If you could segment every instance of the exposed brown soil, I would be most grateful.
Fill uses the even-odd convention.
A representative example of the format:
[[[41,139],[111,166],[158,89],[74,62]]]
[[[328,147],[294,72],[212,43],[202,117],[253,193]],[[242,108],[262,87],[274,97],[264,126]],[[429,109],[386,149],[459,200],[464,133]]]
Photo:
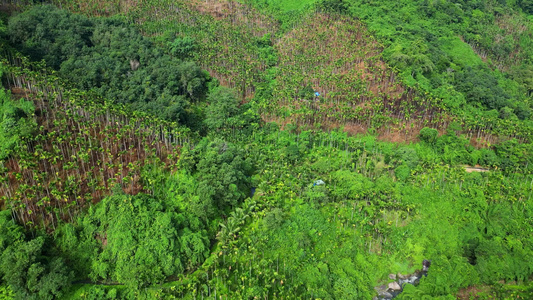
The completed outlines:
[[[490,286],[482,285],[475,285],[477,286],[472,286],[459,290],[457,294],[457,299],[462,300],[480,299],[478,297],[479,292],[480,293],[490,293],[491,289]]]
[[[382,92],[394,98],[405,90],[400,86],[390,82],[393,75],[380,58],[381,48],[378,42],[370,36],[362,24],[355,20],[326,14],[317,13],[308,17],[297,27],[284,36],[276,45],[280,54],[280,61],[281,73],[278,79],[283,86],[285,80],[292,80],[294,76],[290,76],[291,72],[307,75],[301,85],[308,84],[324,95],[341,99],[344,95],[348,95],[354,91],[354,87],[360,81],[366,85],[365,89],[375,96]],[[359,105],[364,102],[356,100],[355,105]]]
[[[343,16],[319,13],[313,13],[306,17],[290,31],[276,42],[275,46],[279,53],[277,84],[269,107],[262,112],[265,119],[277,119],[288,118],[292,124],[305,124],[304,128],[319,128],[332,129],[343,127],[345,131],[352,134],[365,133],[372,124],[370,120],[375,116],[383,116],[389,119],[396,119],[394,124],[383,124],[379,126],[379,136],[385,140],[400,140],[406,142],[415,141],[422,122],[417,122],[412,128],[412,121],[416,117],[425,121],[426,126],[437,127],[432,123],[437,116],[443,118],[436,107],[429,103],[434,99],[429,99],[402,85],[397,76],[386,64],[381,57],[382,47],[360,22]],[[314,99],[301,99],[301,92],[306,86],[321,94]]]
[[[252,31],[254,35],[260,37],[267,33],[275,33],[279,27],[279,23],[272,18],[258,11],[249,5],[238,2],[234,0],[194,0],[189,2],[191,7],[201,13],[209,15],[218,20],[228,21],[235,26],[246,26],[253,29]]]
[[[108,242],[107,237],[107,233],[106,233],[103,235],[97,234],[96,236],[96,240],[97,240],[101,243],[103,247],[107,246]]]
[[[8,15],[18,10],[18,8],[15,4],[9,3],[0,3],[0,12],[2,12],[8,14]]]
[[[367,128],[366,128],[360,124],[354,123],[346,123],[344,126],[344,131],[351,135],[364,134],[367,132]]]

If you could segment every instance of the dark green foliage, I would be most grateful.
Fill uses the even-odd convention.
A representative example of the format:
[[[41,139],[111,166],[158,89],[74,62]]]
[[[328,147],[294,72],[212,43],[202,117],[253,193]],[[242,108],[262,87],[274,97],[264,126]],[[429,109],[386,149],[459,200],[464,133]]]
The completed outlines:
[[[348,1],[344,0],[320,0],[317,5],[318,9],[323,10],[327,12],[340,13],[346,13],[349,6]]]
[[[223,211],[235,206],[244,199],[249,192],[249,177],[253,171],[250,159],[245,158],[242,150],[237,146],[219,139],[211,141],[205,139],[193,149],[194,162],[195,160],[193,172],[198,182],[198,194],[202,199],[196,210],[198,214],[205,215],[205,217],[213,217],[212,212]]]
[[[208,128],[213,131],[222,130],[228,130],[233,127],[237,126],[239,121],[236,117],[239,111],[239,101],[238,101],[234,91],[225,87],[217,87],[210,92],[207,101],[210,103],[206,110],[206,117],[205,122]]]
[[[455,74],[455,85],[458,91],[463,92],[466,96],[467,100],[472,103],[478,103],[491,109],[500,109],[508,104],[510,97],[498,84],[498,80],[484,68],[473,68],[469,67],[465,70]]]
[[[46,5],[29,10],[10,20],[8,27],[8,32],[11,42],[17,45],[34,60],[38,60],[45,59],[49,65],[54,68],[59,69],[62,63],[71,57],[76,57],[82,54],[83,48],[93,47],[93,43],[91,39],[94,23],[86,17],[58,9],[54,6]]]
[[[391,159],[390,164],[395,165],[400,165],[402,164],[407,166],[412,169],[413,169],[417,166],[419,162],[419,158],[417,153],[414,149],[407,147],[401,147],[395,151]]]
[[[529,14],[533,14],[533,1],[529,0],[519,0],[518,3],[519,7],[523,9],[523,11]]]
[[[197,49],[197,47],[196,43],[194,39],[189,37],[184,37],[182,38],[176,38],[169,46],[172,54],[177,57],[181,59],[191,58],[193,54]]]
[[[53,299],[61,296],[64,288],[70,285],[72,274],[62,258],[53,255],[50,250],[49,239],[45,236],[38,236],[32,239],[26,237],[21,227],[13,223],[10,213],[7,211],[0,211],[0,277],[5,283],[9,285],[14,292],[17,299]]]
[[[135,109],[146,111],[164,119],[195,126],[195,113],[190,104],[205,98],[209,75],[192,62],[183,62],[166,55],[143,36],[136,29],[119,18],[92,19],[60,10],[52,6],[37,6],[11,19],[9,25],[9,34],[14,45],[37,60],[42,58],[52,67],[56,69],[76,87],[87,90],[94,89],[101,95],[115,102],[128,104]],[[187,56],[194,47],[191,40],[177,41],[174,50],[178,56]]]
[[[88,226],[79,226],[71,224],[65,224],[59,227],[54,233],[54,239],[57,246],[69,266],[74,272],[76,279],[82,280],[86,280],[89,273],[91,273],[92,263],[97,256],[101,247],[101,241],[95,238],[96,227],[94,225]]]
[[[299,91],[298,95],[300,99],[311,100],[315,97],[315,92],[313,88],[309,85],[304,85]]]
[[[424,128],[420,130],[419,137],[420,140],[429,144],[430,144],[434,143],[437,139],[438,135],[438,131],[436,129],[432,128],[424,127]]]
[[[0,225],[2,225],[0,228],[0,252],[4,252],[8,247],[12,245],[17,241],[23,240],[25,238],[25,234],[23,228],[17,224],[10,218],[10,214],[8,210],[4,210],[0,212]]]

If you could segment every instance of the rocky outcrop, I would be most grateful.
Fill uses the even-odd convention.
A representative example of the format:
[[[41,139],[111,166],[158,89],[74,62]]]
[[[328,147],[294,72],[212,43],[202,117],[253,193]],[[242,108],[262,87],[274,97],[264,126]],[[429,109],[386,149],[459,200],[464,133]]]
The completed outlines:
[[[394,291],[398,291],[402,290],[402,288],[399,283],[395,281],[396,282],[392,282],[388,284],[388,289]]]
[[[418,284],[423,276],[427,276],[428,271],[431,264],[430,260],[424,260],[422,264],[423,266],[422,270],[418,270],[414,273],[409,275],[395,274],[389,274],[389,279],[396,280],[387,284],[376,287],[375,289],[379,296],[374,297],[373,300],[389,300],[394,298],[403,291],[404,284],[409,284],[418,285]]]

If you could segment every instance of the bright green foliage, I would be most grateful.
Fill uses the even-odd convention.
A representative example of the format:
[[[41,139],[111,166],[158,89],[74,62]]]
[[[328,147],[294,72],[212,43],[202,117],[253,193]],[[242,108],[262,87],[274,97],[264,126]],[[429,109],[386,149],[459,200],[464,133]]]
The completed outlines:
[[[423,296],[435,298],[450,299],[460,288],[479,283],[491,284],[496,277],[522,281],[526,279],[523,274],[531,274],[529,230],[520,234],[511,228],[523,228],[513,221],[530,223],[531,214],[528,208],[531,176],[517,175],[513,180],[499,173],[467,174],[463,169],[431,163],[437,154],[428,146],[406,146],[397,148],[368,139],[351,139],[339,134],[321,134],[274,132],[260,138],[259,162],[261,183],[258,188],[265,194],[257,198],[259,210],[253,214],[250,225],[238,229],[238,239],[229,244],[231,250],[222,250],[216,267],[206,265],[206,272],[212,271],[219,276],[203,282],[214,290],[229,292],[236,298],[281,294],[293,297],[304,295],[323,298],[370,299],[373,282],[386,278],[389,273],[401,272],[405,274],[414,270],[423,259],[432,259],[432,266],[428,275],[416,289],[406,289],[405,299],[419,299]],[[459,151],[463,146],[451,127],[450,133],[442,137],[441,145],[447,146],[449,151]],[[409,171],[406,176],[396,174],[396,178],[386,171],[396,165]],[[297,144],[298,154],[295,160],[284,153]],[[324,179],[326,185],[312,186],[317,177]],[[496,257],[507,259],[505,265],[498,264]],[[504,241],[509,241],[517,250],[507,247]],[[511,201],[516,210],[502,209],[509,206]],[[411,267],[401,265],[399,261],[412,263]]]
[[[349,242],[341,246],[345,250],[340,252],[333,250],[340,245],[341,241],[335,241],[335,230],[322,213],[307,206],[295,207],[291,213],[291,217],[284,221],[280,227],[274,230],[268,231],[268,241],[265,246],[268,253],[262,260],[274,262],[281,257],[282,267],[276,269],[289,269],[277,272],[282,274],[290,272],[294,275],[292,288],[297,290],[297,294],[320,298],[355,299],[368,298],[370,289],[368,279],[362,271],[366,266],[357,253],[356,244]],[[281,289],[276,285],[272,286]]]
[[[88,275],[92,280],[121,283],[136,291],[151,284],[164,282],[167,277],[195,268],[205,260],[209,251],[209,240],[203,223],[187,211],[179,208],[184,205],[179,198],[156,198],[145,195],[130,196],[116,195],[104,199],[96,206],[91,208],[86,216],[80,220],[76,226],[65,224],[56,233],[56,242],[69,263],[76,271],[78,278],[85,279]]]
[[[34,118],[34,114],[35,108],[33,102],[22,99],[14,102],[11,98],[11,93],[3,89],[0,89],[0,160],[4,160],[25,140],[30,139],[36,129],[37,125]]]
[[[281,10],[283,12],[287,12],[300,10],[311,4],[315,2],[317,2],[317,0],[256,0],[258,1],[253,2],[257,2],[257,6],[258,5],[268,6],[272,8]]]
[[[14,299],[14,294],[12,290],[9,286],[5,285],[0,285],[0,299],[3,300],[9,300]]]
[[[205,232],[198,228],[191,227],[188,215],[180,212],[171,202],[164,202],[145,195],[139,195],[135,197],[117,195],[105,199],[96,207],[90,210],[87,216],[82,220],[80,237],[92,239],[96,238],[101,244],[97,255],[93,257],[91,268],[91,278],[117,281],[125,284],[132,288],[143,287],[150,284],[164,281],[167,277],[193,267],[204,260],[207,254],[208,242]]]
[[[335,184],[335,188],[330,193],[336,198],[335,201],[340,201],[348,199],[362,199],[367,196],[371,189],[374,185],[368,178],[359,173],[354,173],[347,170],[340,170],[332,173],[333,184]]]

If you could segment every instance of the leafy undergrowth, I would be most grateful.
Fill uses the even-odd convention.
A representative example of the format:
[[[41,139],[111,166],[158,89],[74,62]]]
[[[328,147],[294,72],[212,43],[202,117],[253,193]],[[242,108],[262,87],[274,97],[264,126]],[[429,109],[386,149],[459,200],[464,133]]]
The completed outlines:
[[[489,7],[489,11],[485,13],[479,11],[473,14],[475,26],[465,36],[468,42],[473,48],[476,53],[487,63],[490,59],[494,61],[494,65],[500,70],[507,71],[517,66],[530,63],[528,57],[531,53],[532,43],[528,36],[533,32],[533,27],[525,14],[510,11],[498,12],[496,8],[492,8],[493,12]]]
[[[267,2],[270,7],[280,11],[283,12],[299,11],[316,2],[318,1],[316,0],[276,0],[272,1]],[[244,0],[244,2],[254,2],[252,1],[248,1]]]
[[[218,242],[202,265],[191,274],[180,275],[177,280],[149,288],[146,292],[182,299],[207,298],[239,299],[256,297],[272,299],[291,298],[354,299],[370,299],[373,295],[373,286],[387,283],[388,273],[408,274],[419,268],[423,258],[433,261],[429,272],[418,287],[407,287],[402,299],[419,299],[426,297],[450,299],[463,288],[482,283],[497,287],[499,280],[526,282],[531,274],[531,228],[526,226],[532,222],[530,176],[493,171],[484,173],[466,173],[463,168],[435,163],[435,152],[423,144],[397,147],[389,143],[382,143],[371,137],[347,137],[346,133],[296,133],[269,131],[264,132],[254,137],[254,159],[259,171],[252,179],[257,188],[253,197],[231,212],[221,223],[217,237]],[[500,289],[501,298],[529,295],[529,290],[523,287]],[[104,294],[114,290],[113,286],[93,286],[93,290]],[[325,184],[316,184],[318,178]]]

